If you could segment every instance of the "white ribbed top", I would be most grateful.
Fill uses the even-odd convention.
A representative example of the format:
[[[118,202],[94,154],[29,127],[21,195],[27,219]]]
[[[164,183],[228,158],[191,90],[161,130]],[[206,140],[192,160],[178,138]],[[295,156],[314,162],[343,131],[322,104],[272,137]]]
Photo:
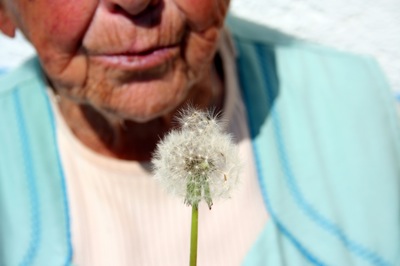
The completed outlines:
[[[146,266],[157,265],[188,265],[189,255],[191,208],[183,204],[183,200],[167,194],[152,177],[149,164],[113,159],[97,154],[82,144],[72,133],[63,119],[52,95],[53,107],[56,119],[58,142],[66,179],[70,211],[74,264],[83,266],[136,265]],[[226,94],[224,115],[223,119],[229,123],[227,129],[239,143],[239,150],[245,166],[242,173],[240,184],[229,200],[215,202],[211,212],[205,204],[200,204],[199,215],[199,238],[198,265],[239,265],[242,261],[266,223],[267,215],[258,186],[247,126],[245,110],[238,89],[238,83],[235,76],[234,52],[228,35],[222,37],[219,53],[222,57],[226,79]]]

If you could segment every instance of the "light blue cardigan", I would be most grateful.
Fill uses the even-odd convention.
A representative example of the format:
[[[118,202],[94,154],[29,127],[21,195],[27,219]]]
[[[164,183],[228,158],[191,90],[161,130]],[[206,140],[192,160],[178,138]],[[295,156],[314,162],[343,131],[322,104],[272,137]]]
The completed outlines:
[[[266,207],[271,219],[244,261],[243,265],[400,265],[400,125],[388,87],[380,71],[373,60],[302,43],[263,28],[230,17],[229,21],[238,54],[238,74],[248,113],[260,187]],[[63,171],[57,148],[54,119],[45,90],[44,80],[37,59],[32,59],[15,71],[0,77],[0,265],[10,266],[17,265],[71,265],[72,255],[70,224],[67,195]]]

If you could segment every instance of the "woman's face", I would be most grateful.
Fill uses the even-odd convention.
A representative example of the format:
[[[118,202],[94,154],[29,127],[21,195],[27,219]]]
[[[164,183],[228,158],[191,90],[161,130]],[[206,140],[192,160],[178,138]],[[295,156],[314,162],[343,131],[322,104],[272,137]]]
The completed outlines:
[[[219,34],[228,6],[229,0],[2,0],[4,10],[15,26],[19,27],[36,49],[43,67],[53,87],[61,94],[77,102],[89,104],[100,111],[106,112],[137,121],[146,121],[172,110],[184,101],[190,91],[208,72],[214,55]]]

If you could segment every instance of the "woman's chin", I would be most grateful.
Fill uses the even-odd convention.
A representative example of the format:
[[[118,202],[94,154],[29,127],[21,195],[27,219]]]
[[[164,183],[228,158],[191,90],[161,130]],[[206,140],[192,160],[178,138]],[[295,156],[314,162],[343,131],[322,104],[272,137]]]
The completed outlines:
[[[185,100],[187,94],[184,89],[178,89],[174,90],[170,88],[159,92],[159,89],[153,89],[149,88],[145,93],[138,93],[138,91],[134,89],[129,90],[115,98],[106,107],[98,108],[103,112],[107,113],[118,119],[127,120],[140,123],[145,123],[160,117],[168,116],[178,108]]]

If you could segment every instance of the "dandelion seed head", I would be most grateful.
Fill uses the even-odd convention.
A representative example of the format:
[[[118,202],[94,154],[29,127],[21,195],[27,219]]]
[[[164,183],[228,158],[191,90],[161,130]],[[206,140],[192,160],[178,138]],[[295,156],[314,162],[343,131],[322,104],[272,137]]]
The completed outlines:
[[[178,119],[181,128],[170,132],[165,137],[158,145],[152,161],[154,166],[154,172],[156,179],[160,181],[170,192],[178,196],[184,197],[185,203],[189,205],[196,205],[204,199],[211,209],[212,201],[221,198],[229,198],[232,188],[237,184],[240,166],[237,149],[233,143],[230,136],[224,133],[215,116],[210,112],[204,112],[190,108],[182,111]]]

